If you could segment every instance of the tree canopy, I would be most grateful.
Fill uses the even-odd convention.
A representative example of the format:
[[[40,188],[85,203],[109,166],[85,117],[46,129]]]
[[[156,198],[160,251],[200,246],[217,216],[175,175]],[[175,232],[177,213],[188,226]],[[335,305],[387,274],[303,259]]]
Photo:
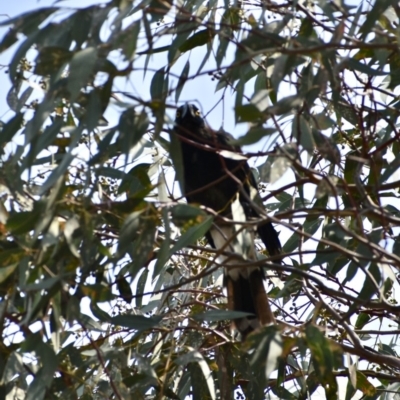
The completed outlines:
[[[3,67],[11,84],[1,92],[7,103],[0,122],[0,324],[1,330],[0,397],[8,399],[264,399],[358,398],[383,400],[400,392],[399,326],[400,212],[400,143],[399,120],[400,53],[399,32],[400,6],[396,0],[349,1],[189,0],[115,0],[75,9],[58,3],[10,18],[2,16],[0,26],[8,28],[0,43],[0,53],[12,54]],[[211,210],[185,203],[181,195],[182,158],[173,128],[174,110],[186,100],[195,101],[198,94],[210,100],[199,105],[206,115],[216,107],[220,112],[217,124],[229,120],[244,132],[235,141],[254,168],[265,207],[280,234],[283,247],[282,264],[270,260],[263,246],[258,242],[259,264],[266,266],[267,290],[277,322],[252,334],[242,343],[231,333],[230,322],[236,315],[227,310],[218,255],[203,238],[216,216]],[[271,367],[270,352],[279,335],[282,352]]]

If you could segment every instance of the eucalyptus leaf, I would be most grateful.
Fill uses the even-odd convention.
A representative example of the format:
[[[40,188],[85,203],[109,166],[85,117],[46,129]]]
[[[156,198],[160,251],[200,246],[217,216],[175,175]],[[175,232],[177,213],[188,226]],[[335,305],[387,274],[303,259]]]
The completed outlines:
[[[192,316],[195,320],[206,321],[214,321],[231,320],[239,318],[242,318],[253,315],[245,312],[236,311],[216,310],[211,310],[203,313],[199,313]]]
[[[159,324],[163,317],[156,316],[158,317],[146,317],[138,315],[121,315],[111,318],[111,322],[116,325],[119,325],[130,329],[141,330],[145,330],[153,328],[159,325]]]
[[[90,82],[90,80],[94,78],[95,71],[95,67],[98,60],[97,49],[93,47],[88,47],[83,50],[79,51],[75,53],[70,62],[69,67],[70,72],[68,78],[67,88],[70,93],[71,102],[75,100],[82,88],[85,88]]]
[[[197,240],[204,236],[206,232],[210,229],[213,222],[213,217],[208,216],[199,224],[188,229],[178,240],[173,247],[170,252],[172,254],[193,243]]]

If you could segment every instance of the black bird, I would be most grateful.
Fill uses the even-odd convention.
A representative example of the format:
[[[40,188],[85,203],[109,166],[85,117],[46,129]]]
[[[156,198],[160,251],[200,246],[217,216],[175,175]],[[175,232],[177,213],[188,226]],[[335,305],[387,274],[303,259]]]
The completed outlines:
[[[234,255],[225,257],[225,284],[228,296],[228,305],[231,310],[249,313],[251,317],[235,319],[235,325],[244,339],[248,333],[263,325],[274,323],[274,319],[264,287],[264,272],[261,267],[255,266],[230,268],[228,264],[237,265],[244,260],[256,260],[254,237],[255,230],[265,245],[269,255],[273,256],[281,254],[281,245],[276,231],[271,222],[267,220],[254,176],[239,147],[232,144],[232,136],[225,132],[211,130],[205,123],[198,108],[194,105],[187,103],[177,109],[174,130],[180,140],[183,160],[184,178],[184,195],[189,203],[196,203],[212,209],[222,216],[242,222],[242,224],[230,224],[217,218],[207,237],[213,247]],[[243,229],[243,223],[253,220],[261,221],[254,229]]]

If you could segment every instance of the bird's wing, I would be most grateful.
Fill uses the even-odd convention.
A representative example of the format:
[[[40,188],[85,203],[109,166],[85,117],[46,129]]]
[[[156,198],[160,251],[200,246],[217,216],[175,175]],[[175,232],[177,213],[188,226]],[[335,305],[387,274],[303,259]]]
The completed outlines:
[[[243,183],[243,189],[246,194],[242,193],[240,197],[240,201],[248,219],[255,218],[260,218],[264,217],[265,221],[259,224],[257,228],[257,231],[267,250],[270,256],[275,256],[280,254],[282,249],[278,234],[271,222],[267,220],[267,218],[262,200],[258,190],[258,186],[254,176],[247,162],[244,162],[236,159],[230,163],[240,165],[240,170],[234,173],[240,177],[240,175],[245,176],[245,180]],[[224,150],[230,151],[241,154],[241,148],[233,144],[232,143],[234,139],[230,134],[223,131],[218,131],[215,133],[218,144]]]

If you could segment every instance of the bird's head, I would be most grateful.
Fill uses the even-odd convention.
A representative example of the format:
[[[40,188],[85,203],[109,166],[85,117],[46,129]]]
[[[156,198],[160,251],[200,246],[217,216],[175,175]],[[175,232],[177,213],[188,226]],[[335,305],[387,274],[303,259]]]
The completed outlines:
[[[188,127],[186,128],[195,127],[199,127],[201,128],[205,126],[204,118],[203,120],[200,110],[193,104],[186,103],[179,107],[176,112],[175,122],[175,126]]]

